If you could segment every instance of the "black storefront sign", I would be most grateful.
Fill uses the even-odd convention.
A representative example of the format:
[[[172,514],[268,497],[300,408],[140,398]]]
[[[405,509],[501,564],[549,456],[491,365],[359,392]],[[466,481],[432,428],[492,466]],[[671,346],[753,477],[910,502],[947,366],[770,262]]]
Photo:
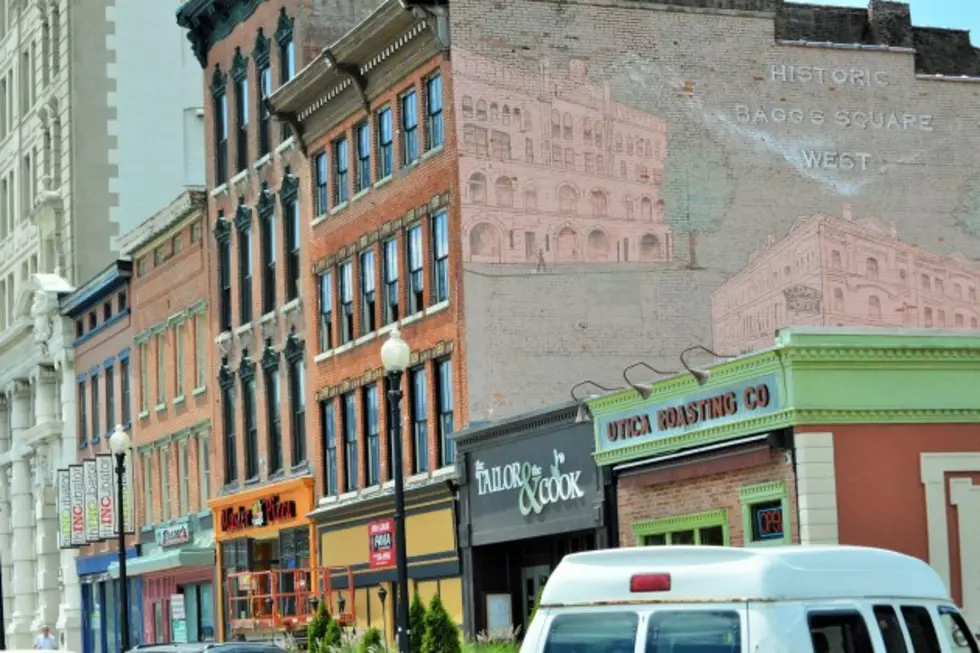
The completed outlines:
[[[470,527],[470,545],[475,546],[597,528],[597,510],[602,506],[603,488],[593,457],[594,435],[588,424],[561,424],[551,427],[521,433],[519,437],[490,437],[477,439],[470,447],[463,448],[466,468],[466,496]]]

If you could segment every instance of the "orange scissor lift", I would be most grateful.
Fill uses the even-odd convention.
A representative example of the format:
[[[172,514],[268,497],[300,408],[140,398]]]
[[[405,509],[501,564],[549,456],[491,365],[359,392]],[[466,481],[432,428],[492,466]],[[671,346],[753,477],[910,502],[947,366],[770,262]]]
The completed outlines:
[[[320,604],[325,602],[334,618],[344,627],[356,623],[356,608],[354,596],[354,578],[352,566],[228,573],[225,580],[230,619],[226,640],[234,636],[259,637],[304,630],[317,612]],[[344,578],[347,583],[337,582]],[[347,585],[340,588],[336,585]]]

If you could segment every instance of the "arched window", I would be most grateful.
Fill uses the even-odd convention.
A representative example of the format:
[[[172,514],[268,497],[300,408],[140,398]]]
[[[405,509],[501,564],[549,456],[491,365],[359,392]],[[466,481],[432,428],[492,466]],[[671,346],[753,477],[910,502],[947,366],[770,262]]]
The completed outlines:
[[[487,199],[486,194],[486,178],[482,173],[474,172],[469,179],[469,188],[470,202],[476,204],[486,204]]]
[[[514,188],[512,180],[508,177],[499,177],[495,183],[496,206],[509,208],[513,207],[514,201]]]
[[[464,95],[462,98],[462,113],[464,118],[471,119],[473,118],[473,102],[472,97],[468,95]]]
[[[833,268],[838,269],[842,268],[842,261],[841,254],[839,250],[832,250],[832,259],[831,264]]]
[[[578,197],[577,193],[573,187],[566,185],[562,185],[559,189],[558,195],[560,211],[564,213],[577,213],[577,205]]]
[[[875,295],[871,295],[868,300],[868,312],[869,318],[876,320],[881,320],[881,306],[879,298]]]
[[[866,274],[869,279],[878,279],[879,275],[879,268],[878,261],[872,257],[868,257],[866,260]]]
[[[653,204],[651,199],[647,197],[643,197],[640,202],[641,214],[641,218],[645,221],[653,221]]]
[[[592,191],[591,195],[592,215],[596,217],[603,217],[608,215],[607,197],[604,191],[597,189]]]
[[[489,117],[490,121],[494,123],[498,121],[498,104],[494,102],[490,104]]]
[[[570,262],[578,259],[577,234],[571,227],[565,227],[558,233],[557,240],[557,256],[559,261],[564,262]]]
[[[606,233],[600,230],[594,230],[588,234],[587,245],[587,256],[589,261],[604,261],[609,259],[610,253],[610,248],[609,239]]]
[[[627,219],[631,220],[635,219],[634,208],[634,202],[632,196],[627,196],[624,201]]]
[[[503,125],[510,125],[510,117],[511,115],[509,106],[505,104],[502,108],[501,117],[501,121]]]
[[[487,115],[486,102],[481,99],[476,102],[476,119],[482,121],[487,121]]]
[[[524,203],[526,211],[537,211],[537,193],[535,187],[527,187],[524,192]]]
[[[469,239],[471,256],[484,258],[499,258],[500,252],[500,239],[498,230],[492,225],[485,222],[481,222],[474,226],[470,233]]]
[[[640,261],[653,261],[663,258],[660,239],[655,234],[645,234],[640,241]]]
[[[928,291],[931,289],[931,280],[928,274],[921,274],[921,289]]]

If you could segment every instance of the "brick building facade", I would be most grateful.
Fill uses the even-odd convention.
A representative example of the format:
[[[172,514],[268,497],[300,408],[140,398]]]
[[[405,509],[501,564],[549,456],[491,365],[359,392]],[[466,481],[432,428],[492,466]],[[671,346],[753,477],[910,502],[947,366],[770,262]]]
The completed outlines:
[[[414,353],[403,379],[404,400],[401,405],[403,468],[408,489],[408,510],[427,513],[428,527],[410,516],[406,529],[412,560],[413,583],[425,597],[439,591],[450,610],[461,618],[461,590],[456,552],[452,500],[444,482],[454,477],[455,453],[451,434],[466,418],[465,369],[461,314],[459,219],[455,127],[447,99],[452,97],[452,78],[440,32],[447,24],[441,11],[421,19],[396,2],[384,2],[373,15],[326,49],[310,68],[271,97],[277,115],[298,116],[298,131],[305,145],[310,194],[302,206],[302,220],[309,230],[309,272],[303,271],[304,296],[311,298],[306,327],[313,354],[308,383],[318,406],[312,423],[319,438],[317,527],[322,565],[355,567],[355,615],[362,627],[382,624],[375,589],[380,581],[395,598],[394,569],[368,569],[367,521],[351,526],[351,516],[368,513],[384,516],[392,511],[391,411],[380,356],[380,345],[395,327]],[[355,81],[347,77],[350,70],[363,71]],[[428,554],[439,559],[438,563],[414,557]],[[351,540],[362,543],[353,547],[340,544]]]
[[[187,634],[190,642],[214,638],[214,560],[211,517],[207,504],[215,489],[211,471],[211,403],[217,390],[211,363],[210,292],[208,269],[213,249],[205,231],[206,196],[203,190],[186,190],[166,207],[120,238],[120,246],[132,258],[134,271],[131,287],[134,391],[133,399],[135,414],[132,432],[140,530],[141,555],[130,562],[128,573],[142,579],[143,629],[146,641],[172,641],[170,605],[173,594],[183,594],[188,615]]]
[[[95,457],[111,455],[109,437],[118,424],[129,430],[132,425],[132,380],[136,372],[132,369],[133,319],[132,304],[132,262],[122,259],[113,262],[110,266],[63,298],[61,304],[62,314],[74,322],[74,357],[77,376],[75,398],[78,465],[95,467]],[[118,648],[119,580],[108,572],[119,556],[116,535],[80,548],[79,557],[93,573],[79,573],[83,612],[83,632],[93,646],[101,648],[102,633],[111,638],[115,632]],[[131,599],[140,595],[140,579],[132,577],[129,583],[132,641],[140,641],[139,604]],[[127,537],[127,556],[135,556],[139,538],[135,533]],[[97,536],[102,532],[100,522],[92,525]],[[109,530],[114,533],[116,529],[113,523]],[[90,524],[86,522],[87,536]]]

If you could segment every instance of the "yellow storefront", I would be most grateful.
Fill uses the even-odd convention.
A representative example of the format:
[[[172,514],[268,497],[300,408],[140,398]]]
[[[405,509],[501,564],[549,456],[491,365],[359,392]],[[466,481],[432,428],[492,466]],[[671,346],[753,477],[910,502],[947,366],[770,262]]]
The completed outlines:
[[[219,602],[218,629],[220,642],[239,634],[248,637],[266,637],[306,621],[317,584],[317,573],[312,569],[316,554],[315,530],[307,515],[313,507],[314,483],[312,476],[304,476],[213,499],[209,504],[214,516],[217,565],[221,572],[217,593]]]
[[[345,506],[323,505],[310,515],[316,525],[319,545],[321,573],[329,574],[332,587],[346,587],[347,570],[352,571],[354,582],[354,606],[345,605],[343,611],[351,616],[359,631],[375,626],[393,640],[397,593],[394,549],[393,499],[389,492],[381,496]],[[450,615],[461,625],[463,618],[461,569],[456,538],[455,497],[446,484],[438,483],[415,489],[406,489],[406,534],[411,596],[416,589],[426,604],[438,592]],[[348,592],[335,592],[333,602],[348,596]],[[339,605],[330,605],[331,614],[340,612]],[[387,599],[382,603],[382,593]]]

